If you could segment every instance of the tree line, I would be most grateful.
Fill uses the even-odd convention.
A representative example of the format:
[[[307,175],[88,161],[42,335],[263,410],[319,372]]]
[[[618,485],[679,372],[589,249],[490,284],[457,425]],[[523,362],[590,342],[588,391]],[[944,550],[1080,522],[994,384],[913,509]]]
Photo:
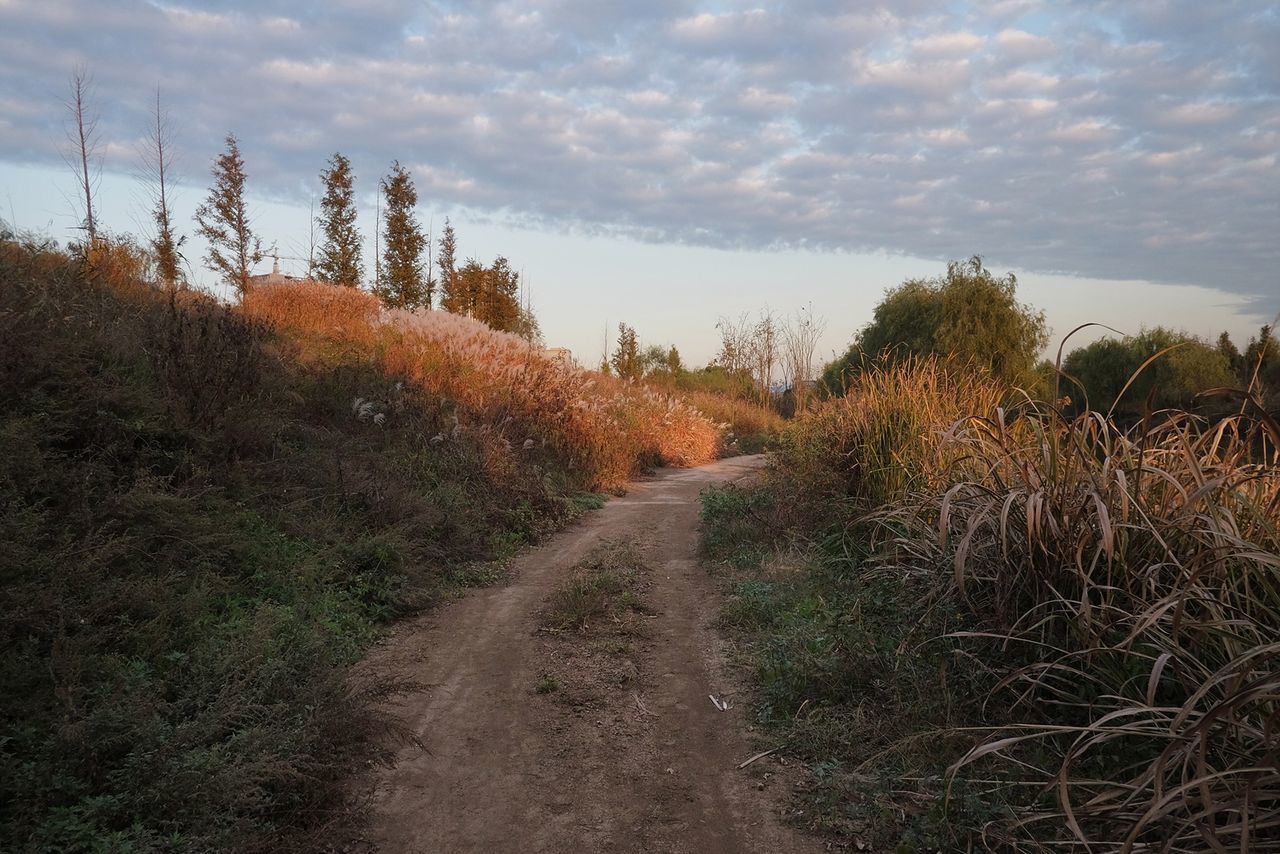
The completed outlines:
[[[787,416],[805,410],[813,391],[812,383],[817,345],[827,324],[810,306],[799,310],[790,318],[780,317],[765,309],[755,316],[722,317],[717,324],[721,339],[716,356],[706,367],[695,370],[685,367],[677,347],[654,344],[642,346],[634,328],[621,322],[613,352],[604,354],[598,370],[626,379],[644,380],[650,384],[692,391],[705,391],[755,402],[761,406],[775,408]]]
[[[841,395],[853,377],[869,366],[910,356],[940,356],[979,368],[1010,385],[1078,412],[1087,408],[1133,419],[1150,410],[1177,408],[1202,411],[1209,415],[1229,409],[1240,391],[1247,391],[1270,412],[1280,411],[1280,351],[1271,326],[1264,326],[1241,350],[1224,331],[1215,344],[1181,331],[1152,326],[1130,336],[1106,337],[1068,352],[1058,365],[1040,356],[1049,339],[1044,313],[1016,299],[1017,279],[1011,274],[997,277],[976,257],[950,263],[943,277],[907,280],[887,293],[847,351],[824,368],[819,383],[824,395]]]
[[[458,263],[456,231],[447,218],[438,242],[425,232],[416,213],[418,195],[411,173],[397,159],[378,183],[379,203],[372,290],[389,309],[440,309],[478,319],[498,330],[519,334],[531,340],[541,338],[535,316],[519,299],[521,276],[501,254],[489,265],[470,257]],[[243,295],[257,266],[269,254],[253,226],[246,199],[247,171],[237,135],[229,133],[211,168],[212,183],[195,214],[196,232],[208,245],[202,262],[223,282]],[[349,158],[336,151],[321,170],[320,214],[313,219],[323,238],[317,247],[314,238],[307,259],[307,278],[349,287],[361,287],[366,278],[362,237],[358,229],[354,174]],[[184,284],[182,247],[187,239],[176,230],[171,204],[173,157],[173,128],[157,88],[148,134],[140,151],[141,177],[147,186],[155,234],[147,246],[159,280],[170,288]],[[74,70],[66,105],[68,116],[66,159],[76,174],[86,257],[92,260],[104,240],[95,210],[97,175],[101,168],[101,142],[92,103],[92,77],[83,65]]]

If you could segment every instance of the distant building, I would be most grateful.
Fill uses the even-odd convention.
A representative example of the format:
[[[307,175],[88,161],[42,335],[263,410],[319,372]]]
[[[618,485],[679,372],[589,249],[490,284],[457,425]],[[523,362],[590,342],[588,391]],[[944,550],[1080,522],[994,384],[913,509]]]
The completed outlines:
[[[282,273],[279,266],[279,257],[273,257],[273,268],[271,273],[266,274],[252,275],[248,277],[248,284],[249,288],[292,283],[306,283],[316,281],[307,277],[293,276]]]

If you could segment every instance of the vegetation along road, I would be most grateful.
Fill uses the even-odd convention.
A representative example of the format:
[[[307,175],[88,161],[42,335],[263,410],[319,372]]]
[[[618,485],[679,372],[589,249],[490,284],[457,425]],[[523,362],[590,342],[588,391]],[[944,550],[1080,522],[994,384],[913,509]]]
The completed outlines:
[[[698,495],[707,485],[745,477],[763,464],[763,456],[725,459],[699,468],[665,471],[514,562],[510,583],[482,590],[406,624],[372,655],[366,666],[410,677],[422,686],[397,700],[393,712],[419,739],[370,780],[374,813],[366,842],[384,851],[553,851],[778,852],[807,850],[815,846],[779,823],[768,780],[778,778],[769,759],[737,768],[754,753],[714,621],[716,586],[696,560]]]

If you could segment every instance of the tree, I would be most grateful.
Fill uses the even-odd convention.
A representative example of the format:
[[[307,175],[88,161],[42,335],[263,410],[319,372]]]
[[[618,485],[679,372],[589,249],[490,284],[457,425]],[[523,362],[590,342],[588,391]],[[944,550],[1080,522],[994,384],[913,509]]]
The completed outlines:
[[[519,274],[514,271],[505,257],[499,256],[488,267],[472,257],[448,276],[449,285],[443,292],[441,307],[449,312],[475,318],[500,331],[517,332],[527,326],[518,300]]]
[[[165,287],[173,288],[177,286],[180,276],[181,247],[185,242],[185,236],[175,235],[169,193],[172,165],[172,129],[167,113],[163,110],[159,88],[157,88],[152,123],[141,154],[144,181],[148,184],[151,197],[151,216],[157,232],[150,242],[158,274]]]
[[[417,202],[417,194],[409,172],[397,161],[392,164],[390,173],[381,181],[380,188],[385,198],[385,245],[382,262],[382,270],[374,289],[385,305],[401,308],[430,307],[432,297],[431,284],[424,276],[422,254],[429,246],[414,213]]]
[[[521,310],[519,299],[519,273],[512,269],[508,260],[502,256],[498,256],[487,270],[479,283],[479,292],[475,298],[477,306],[477,317],[496,330],[510,332],[516,332],[519,326]]]
[[[609,361],[615,374],[619,377],[625,379],[635,379],[639,377],[640,369],[640,358],[638,340],[634,329],[624,323],[619,323],[619,334],[616,348]]]
[[[1044,314],[1016,301],[1017,278],[1011,273],[999,279],[991,274],[977,255],[964,262],[949,262],[946,274],[941,278],[909,280],[889,291],[875,310],[873,321],[861,330],[851,348],[823,371],[822,383],[828,392],[841,395],[849,376],[860,371],[865,364],[900,358],[907,355],[938,355],[970,363],[1013,385],[1027,386],[1035,382],[1036,358],[1048,339]]]
[[[469,258],[448,276],[449,285],[443,286],[441,307],[452,313],[475,318],[478,312],[480,294],[483,290],[486,268],[477,259]]]
[[[1210,389],[1236,385],[1228,358],[1219,348],[1186,333],[1155,326],[1126,339],[1105,338],[1071,352],[1063,362],[1063,372],[1074,381],[1071,388],[1060,386],[1060,391],[1071,396],[1078,409],[1084,408],[1081,391],[1092,409],[1104,412],[1114,410],[1118,413],[1131,416],[1140,414],[1148,403],[1155,409],[1177,408],[1190,409],[1202,404],[1222,409],[1226,401],[1201,401],[1196,396]],[[1140,372],[1143,363],[1163,352]],[[1127,384],[1129,389],[1120,397]]]
[[[1237,375],[1242,375],[1244,363],[1244,357],[1231,339],[1228,332],[1223,331],[1217,341],[1217,349],[1227,360],[1233,373]]]
[[[523,338],[531,344],[537,346],[542,346],[544,341],[540,326],[531,306],[520,306],[518,322],[516,328],[511,331]]]
[[[100,144],[97,115],[90,112],[89,102],[93,86],[92,76],[85,65],[79,65],[73,70],[70,85],[70,94],[65,104],[70,116],[70,125],[66,131],[71,150],[63,156],[76,172],[83,211],[82,226],[86,234],[90,255],[97,242],[97,224],[94,208],[94,196],[101,167]]]
[[[320,176],[324,189],[318,222],[326,238],[320,249],[317,270],[319,277],[332,283],[350,287],[358,287],[363,276],[360,239],[356,226],[357,215],[354,198],[354,179],[349,160],[340,153],[334,153]]]
[[[778,328],[772,314],[765,310],[751,328],[746,350],[746,363],[756,382],[757,399],[761,406],[768,406],[772,399],[772,388],[773,374],[778,355]]]
[[[667,351],[661,345],[653,344],[644,347],[640,352],[638,358],[638,372],[640,376],[651,376],[659,372],[665,372]]]
[[[247,177],[235,134],[228,134],[226,138],[226,151],[216,159],[212,168],[214,184],[205,200],[196,210],[197,233],[207,241],[209,248],[204,260],[207,266],[243,294],[253,265],[261,261],[263,254],[259,238],[253,234],[244,196]]]
[[[717,324],[722,340],[715,363],[731,375],[740,374],[750,378],[753,388],[752,395],[763,405],[769,405],[772,395],[772,381],[778,355],[778,328],[772,314],[766,309],[754,321],[745,313],[734,319],[722,317]]]
[[[681,356],[676,346],[672,345],[668,350],[665,359],[665,365],[666,369],[673,377],[677,377],[685,372]]]
[[[791,398],[795,412],[804,412],[809,391],[809,383],[813,378],[814,358],[818,341],[825,330],[826,323],[824,319],[816,317],[811,306],[797,311],[793,321],[782,326],[782,362],[791,390]]]
[[[449,219],[446,216],[444,229],[439,241],[437,261],[440,271],[441,303],[442,308],[453,313],[464,313],[456,307],[462,301],[460,295],[456,293],[457,288],[456,275],[456,235]]]

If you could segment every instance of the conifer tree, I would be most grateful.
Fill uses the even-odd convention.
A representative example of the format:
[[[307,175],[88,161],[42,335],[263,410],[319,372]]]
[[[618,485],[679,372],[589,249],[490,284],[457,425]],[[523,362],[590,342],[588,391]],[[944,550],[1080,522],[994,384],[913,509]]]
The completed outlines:
[[[253,233],[244,198],[244,189],[247,177],[235,134],[226,136],[226,151],[216,159],[212,169],[214,184],[205,200],[196,211],[197,233],[207,241],[209,248],[204,260],[207,266],[243,294],[253,265],[261,261],[263,254],[260,241]]]
[[[433,283],[424,275],[422,253],[428,244],[414,213],[417,202],[417,193],[409,173],[397,160],[380,185],[386,204],[384,216],[385,228],[382,270],[379,282],[375,284],[375,291],[386,306],[400,308],[431,307]]]
[[[324,186],[324,194],[321,201],[322,212],[318,220],[325,237],[317,262],[317,272],[320,278],[332,283],[350,287],[359,287],[363,275],[360,240],[356,225],[356,211],[353,186],[354,180],[349,161],[342,153],[335,153],[320,176]]]
[[[616,349],[611,358],[610,362],[617,376],[624,379],[633,379],[638,377],[640,372],[640,357],[638,340],[634,329],[624,323],[620,323]]]
[[[498,256],[481,279],[481,289],[476,299],[478,311],[476,315],[491,327],[500,331],[514,332],[519,328],[521,307],[518,300],[519,286],[519,274],[511,268],[509,261],[504,256]]]
[[[439,250],[437,258],[437,264],[440,270],[441,306],[444,310],[458,314],[467,314],[467,301],[458,286],[456,260],[456,234],[448,218],[446,218],[443,232],[439,240]]]

